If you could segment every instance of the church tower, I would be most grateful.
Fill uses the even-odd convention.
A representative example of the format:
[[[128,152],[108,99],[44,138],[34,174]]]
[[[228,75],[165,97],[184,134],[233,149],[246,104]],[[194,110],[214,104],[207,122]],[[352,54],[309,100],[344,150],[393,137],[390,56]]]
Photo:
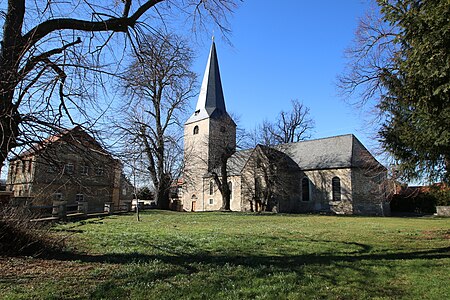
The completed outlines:
[[[200,211],[205,210],[206,193],[209,193],[209,184],[206,184],[204,179],[211,171],[219,168],[221,156],[227,151],[236,149],[236,125],[227,112],[223,93],[215,44],[213,40],[211,47],[204,75],[200,92],[195,110],[191,117],[186,121],[184,129],[184,151],[185,165],[183,191],[183,209],[190,211]]]

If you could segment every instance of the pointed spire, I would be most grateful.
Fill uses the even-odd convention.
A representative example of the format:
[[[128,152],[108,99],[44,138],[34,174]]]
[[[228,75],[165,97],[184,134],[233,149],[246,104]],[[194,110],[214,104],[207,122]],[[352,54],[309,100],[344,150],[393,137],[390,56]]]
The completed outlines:
[[[188,119],[187,123],[189,123],[210,117],[211,118],[227,115],[221,81],[218,61],[215,44],[213,39],[208,60],[203,79],[201,89],[194,114]]]

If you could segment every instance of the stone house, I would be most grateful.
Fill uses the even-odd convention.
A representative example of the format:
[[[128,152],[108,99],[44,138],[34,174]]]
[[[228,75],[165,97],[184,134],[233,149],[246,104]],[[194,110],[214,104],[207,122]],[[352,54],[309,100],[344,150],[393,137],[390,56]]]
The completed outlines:
[[[79,126],[56,135],[52,136],[16,157],[10,160],[7,181],[7,190],[12,191],[15,198],[28,198],[31,206],[47,206],[52,205],[53,201],[67,201],[68,206],[76,206],[78,202],[87,203],[87,210],[91,212],[103,211],[105,203],[111,203],[118,208],[123,201],[131,201],[133,193],[133,188],[122,172],[122,166],[119,160],[115,159],[92,137]]]
[[[384,215],[388,206],[386,200],[384,186],[387,174],[386,170],[370,153],[355,136],[351,134],[270,147],[259,145],[253,149],[236,151],[236,125],[226,110],[222,87],[216,49],[213,41],[196,108],[194,112],[185,124],[184,135],[185,168],[183,181],[182,206],[184,211],[209,211],[221,209],[222,196],[211,174],[220,172],[220,165],[226,157],[227,179],[231,194],[230,208],[234,211],[320,212],[340,214],[357,214]]]

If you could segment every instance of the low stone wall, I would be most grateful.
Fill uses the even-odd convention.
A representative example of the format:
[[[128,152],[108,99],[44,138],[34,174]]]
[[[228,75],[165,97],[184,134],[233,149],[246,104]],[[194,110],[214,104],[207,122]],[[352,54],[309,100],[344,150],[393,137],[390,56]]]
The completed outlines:
[[[450,217],[450,206],[436,206],[437,216],[441,216]]]

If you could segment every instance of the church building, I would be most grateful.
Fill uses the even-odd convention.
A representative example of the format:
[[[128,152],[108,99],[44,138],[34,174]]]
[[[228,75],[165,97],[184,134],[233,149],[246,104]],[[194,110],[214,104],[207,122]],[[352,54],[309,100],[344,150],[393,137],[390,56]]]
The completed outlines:
[[[230,210],[235,211],[272,211],[288,213],[305,213],[309,212],[339,214],[385,215],[388,207],[385,194],[386,168],[379,163],[355,136],[351,134],[279,145],[272,147],[259,145],[252,149],[236,151],[236,125],[226,109],[215,45],[213,41],[211,48],[199,96],[195,110],[185,124],[184,133],[184,145],[185,167],[183,180],[182,205],[184,211],[210,211],[219,210],[222,206],[222,196],[213,175],[218,174],[223,181],[222,165],[226,164],[226,178],[230,192]]]

